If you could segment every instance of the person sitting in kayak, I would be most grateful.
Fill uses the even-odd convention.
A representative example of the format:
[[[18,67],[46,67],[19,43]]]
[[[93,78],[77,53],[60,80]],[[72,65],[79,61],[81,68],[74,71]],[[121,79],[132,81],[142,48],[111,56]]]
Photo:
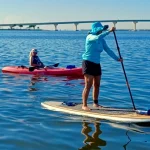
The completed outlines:
[[[33,49],[30,51],[29,58],[29,65],[32,67],[29,67],[29,71],[34,71],[34,69],[44,68],[45,70],[55,68],[53,67],[58,67],[59,63],[53,64],[54,65],[45,66],[38,56],[37,55],[38,52],[37,49]]]
[[[37,55],[38,52],[37,49],[33,49],[30,51],[29,60],[29,65],[33,67],[40,68],[46,68],[46,66],[42,63],[40,59]]]

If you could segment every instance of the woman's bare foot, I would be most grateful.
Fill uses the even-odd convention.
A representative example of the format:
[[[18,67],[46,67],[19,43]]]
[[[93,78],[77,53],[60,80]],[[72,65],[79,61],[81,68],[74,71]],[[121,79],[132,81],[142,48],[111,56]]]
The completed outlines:
[[[87,106],[82,106],[82,109],[87,111],[92,110]]]
[[[98,104],[93,104],[93,107],[102,108],[104,107]]]

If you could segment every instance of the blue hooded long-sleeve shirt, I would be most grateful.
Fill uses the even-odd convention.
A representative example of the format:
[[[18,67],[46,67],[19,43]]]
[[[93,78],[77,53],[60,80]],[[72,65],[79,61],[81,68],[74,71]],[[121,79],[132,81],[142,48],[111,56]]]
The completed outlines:
[[[105,50],[107,54],[115,60],[117,61],[119,59],[115,54],[108,46],[104,39],[104,37],[110,33],[111,32],[107,31],[105,32],[100,33],[102,34],[97,35],[89,34],[86,39],[85,47],[85,51],[83,55],[82,54],[82,59],[85,60],[87,60],[95,63],[98,64],[100,63],[100,55],[103,50]]]

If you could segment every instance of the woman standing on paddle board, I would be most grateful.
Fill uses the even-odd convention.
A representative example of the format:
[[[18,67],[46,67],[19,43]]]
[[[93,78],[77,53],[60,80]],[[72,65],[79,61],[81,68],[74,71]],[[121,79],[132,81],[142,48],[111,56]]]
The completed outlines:
[[[113,51],[109,48],[104,39],[104,37],[110,33],[111,32],[115,30],[115,27],[113,27],[109,30],[106,29],[108,29],[108,25],[102,26],[103,25],[99,22],[96,22],[92,24],[92,30],[91,30],[86,38],[85,47],[85,51],[83,55],[82,56],[83,61],[82,62],[82,70],[84,75],[85,85],[85,86],[82,93],[82,99],[83,103],[82,108],[84,110],[90,110],[90,109],[87,105],[87,101],[90,90],[93,84],[93,106],[96,107],[103,107],[98,104],[99,89],[102,72],[101,71],[100,59],[100,55],[103,50],[105,50],[106,53],[115,60],[118,61],[123,61],[123,60],[116,56]]]

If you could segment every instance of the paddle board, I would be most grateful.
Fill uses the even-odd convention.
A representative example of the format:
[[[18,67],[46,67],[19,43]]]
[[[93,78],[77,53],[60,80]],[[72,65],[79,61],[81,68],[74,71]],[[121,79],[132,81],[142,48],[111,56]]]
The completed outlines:
[[[107,120],[112,121],[118,122],[131,123],[150,123],[150,115],[144,115],[138,114],[135,110],[131,109],[127,109],[111,108],[110,107],[98,108],[93,107],[92,103],[87,105],[92,109],[89,111],[82,110],[82,104],[78,103],[69,103],[66,105],[66,103],[62,102],[50,101],[46,101],[41,103],[42,106],[50,110],[63,112],[68,113],[73,115],[77,115],[91,117]],[[67,105],[69,104],[69,106]]]

